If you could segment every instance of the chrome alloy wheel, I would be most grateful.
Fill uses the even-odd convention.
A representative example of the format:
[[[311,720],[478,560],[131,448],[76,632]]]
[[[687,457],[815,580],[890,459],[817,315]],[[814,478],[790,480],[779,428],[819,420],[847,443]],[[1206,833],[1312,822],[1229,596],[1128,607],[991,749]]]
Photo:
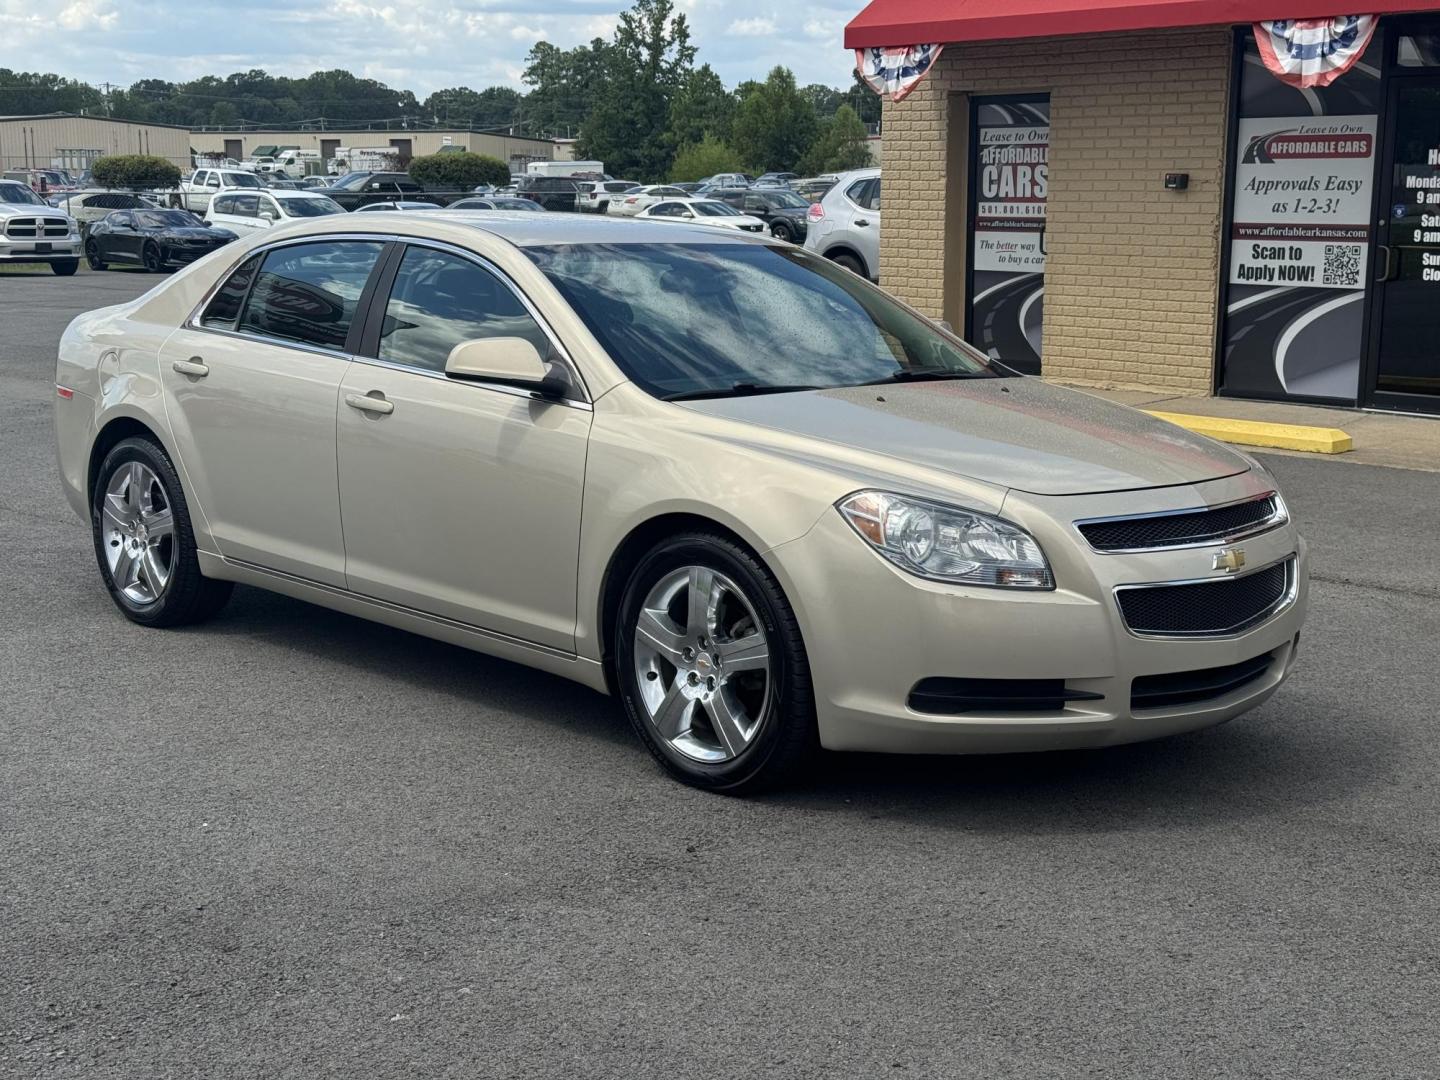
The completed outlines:
[[[102,506],[102,537],[107,565],[116,588],[135,605],[147,605],[155,602],[163,595],[173,572],[176,554],[173,513],[164,488],[156,474],[145,464],[132,460],[121,465],[113,474],[107,487]]]
[[[641,607],[634,633],[634,664],[640,696],[649,721],[660,737],[681,755],[706,764],[733,760],[753,742],[772,708],[769,648],[765,632],[752,604],[733,580],[706,566],[686,566],[670,572],[653,586]]]

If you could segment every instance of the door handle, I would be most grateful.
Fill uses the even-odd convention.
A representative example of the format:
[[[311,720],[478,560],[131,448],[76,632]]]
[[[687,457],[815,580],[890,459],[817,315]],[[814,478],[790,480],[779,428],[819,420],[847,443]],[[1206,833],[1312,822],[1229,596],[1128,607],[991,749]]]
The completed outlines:
[[[188,360],[178,360],[173,362],[172,367],[174,371],[187,376],[204,377],[208,375],[210,370],[200,357],[193,357]]]
[[[1384,244],[1376,244],[1377,253],[1383,253],[1384,257],[1383,270],[1374,280],[1379,283],[1387,282],[1391,278],[1393,258],[1392,248],[1388,245]]]
[[[855,219],[853,224],[858,227],[865,227],[870,224],[868,219]]]
[[[360,411],[383,415],[394,413],[394,404],[382,398],[356,394],[346,394],[345,401],[347,405]]]

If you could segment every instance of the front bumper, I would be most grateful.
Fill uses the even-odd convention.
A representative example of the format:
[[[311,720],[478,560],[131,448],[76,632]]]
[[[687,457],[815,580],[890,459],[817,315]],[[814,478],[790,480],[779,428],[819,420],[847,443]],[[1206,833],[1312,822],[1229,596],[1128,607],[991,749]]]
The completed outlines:
[[[1099,496],[1043,497],[1011,494],[1002,513],[1034,534],[1050,558],[1058,588],[1047,592],[966,587],[928,581],[905,573],[876,555],[836,513],[828,513],[802,538],[772,550],[769,559],[798,609],[814,679],[820,740],[829,749],[909,753],[992,753],[1103,746],[1145,740],[1220,724],[1252,708],[1273,694],[1292,668],[1307,602],[1308,554],[1292,523],[1242,542],[1252,567],[1295,556],[1294,598],[1259,624],[1233,636],[1178,639],[1136,636],[1126,628],[1114,598],[1115,586],[1225,576],[1211,569],[1212,557],[1226,545],[1125,555],[1102,555],[1091,551],[1069,523],[1084,518],[1219,504],[1265,490],[1263,479],[1248,474],[1206,484]],[[1040,711],[982,710],[943,716],[910,708],[909,696],[921,679],[1064,680],[1064,689],[1088,696]],[[1261,672],[1237,688],[1161,709],[1132,707],[1132,681],[1143,676],[1226,668],[1269,654]]]
[[[76,260],[82,255],[82,243],[77,233],[62,239],[38,240],[27,238],[13,238],[0,235],[0,263],[34,263]]]

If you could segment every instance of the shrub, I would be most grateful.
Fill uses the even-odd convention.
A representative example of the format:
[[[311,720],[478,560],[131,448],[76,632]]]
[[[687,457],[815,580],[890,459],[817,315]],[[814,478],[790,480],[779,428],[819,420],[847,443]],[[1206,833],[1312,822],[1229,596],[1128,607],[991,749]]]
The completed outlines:
[[[725,143],[707,134],[700,143],[682,146],[676,156],[670,172],[670,181],[675,182],[691,182],[722,172],[742,172],[742,164],[737,154]]]
[[[415,158],[411,161],[409,171],[414,180],[430,189],[468,191],[482,183],[499,187],[509,184],[511,176],[508,164],[496,158],[465,151],[450,151]]]
[[[137,190],[156,190],[176,187],[180,182],[181,170],[167,159],[154,155],[130,155],[116,155],[100,157],[93,163],[92,170],[95,183],[104,187]]]

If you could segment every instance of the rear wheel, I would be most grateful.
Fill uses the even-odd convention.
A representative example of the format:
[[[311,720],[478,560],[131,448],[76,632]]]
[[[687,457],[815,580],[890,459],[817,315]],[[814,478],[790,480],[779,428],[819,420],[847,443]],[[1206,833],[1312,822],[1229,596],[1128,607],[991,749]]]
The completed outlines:
[[[174,626],[204,620],[219,610],[229,598],[233,584],[204,577],[200,571],[188,509],[176,472],[162,449],[148,438],[134,437],[121,441],[107,454],[99,470],[92,498],[92,531],[99,569],[113,600],[127,618],[139,624],[154,627]]]
[[[51,267],[53,273],[58,276],[72,276],[78,271],[79,259],[73,259],[64,261],[52,262]]]
[[[793,234],[789,226],[783,223],[777,223],[772,226],[771,231],[772,236],[778,240],[789,243],[793,243],[794,239]]]
[[[818,748],[808,662],[793,611],[769,571],[747,551],[724,536],[694,532],[675,537],[654,548],[633,571],[622,599],[615,634],[618,684],[632,725],[660,764],[677,779],[702,788],[732,794],[748,793],[782,784],[799,773]]]
[[[856,256],[844,252],[831,256],[833,262],[854,273],[861,276],[865,276],[865,269],[862,263]]]
[[[160,248],[155,243],[147,243],[144,248],[142,257],[145,271],[155,273],[162,272],[164,268],[164,261]]]
[[[97,242],[92,239],[87,242],[85,246],[85,258],[90,269],[96,271],[102,271],[106,269],[107,265],[100,256],[99,248]]]

